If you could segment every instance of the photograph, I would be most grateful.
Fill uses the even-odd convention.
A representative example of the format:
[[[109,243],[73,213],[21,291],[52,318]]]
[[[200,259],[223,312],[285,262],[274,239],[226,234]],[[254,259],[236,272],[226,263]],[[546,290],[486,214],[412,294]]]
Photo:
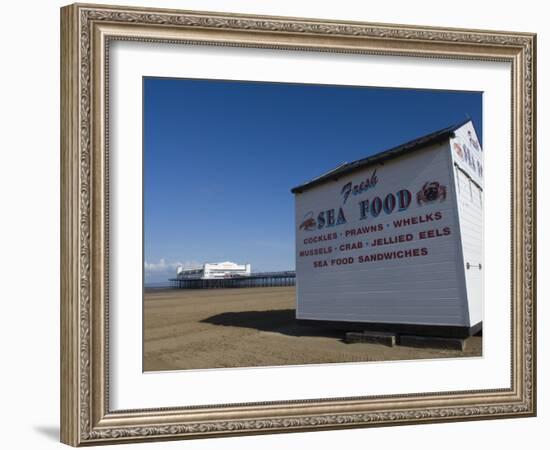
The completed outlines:
[[[459,9],[450,14],[400,16],[363,14],[342,16],[331,10],[316,17],[313,10],[236,10],[230,12],[158,7],[146,3],[136,6],[72,4],[59,9],[60,264],[59,297],[60,441],[73,446],[243,436],[320,431],[386,427],[528,417],[537,415],[536,205],[537,27],[503,22],[485,8]]]
[[[156,371],[416,360],[440,358],[482,357],[484,263],[483,216],[483,92],[469,91],[157,77],[143,76],[143,371]]]

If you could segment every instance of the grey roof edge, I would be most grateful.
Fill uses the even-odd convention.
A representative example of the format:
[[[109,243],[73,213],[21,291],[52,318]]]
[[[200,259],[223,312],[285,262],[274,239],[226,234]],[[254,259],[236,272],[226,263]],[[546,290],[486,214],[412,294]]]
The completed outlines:
[[[303,192],[313,187],[324,183],[330,180],[334,180],[368,166],[401,156],[402,154],[411,152],[417,150],[435,142],[440,141],[452,136],[456,130],[472,120],[469,118],[454,125],[441,129],[391,148],[362,159],[340,165],[333,169],[301,185],[295,187],[290,190],[294,194]]]

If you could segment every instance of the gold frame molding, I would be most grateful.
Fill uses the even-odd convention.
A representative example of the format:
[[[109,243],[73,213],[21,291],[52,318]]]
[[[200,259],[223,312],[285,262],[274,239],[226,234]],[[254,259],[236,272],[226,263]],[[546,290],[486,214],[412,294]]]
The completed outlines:
[[[188,11],[75,4],[61,8],[61,433],[62,442],[75,446],[153,440],[223,436],[466,420],[534,416],[536,412],[536,281],[535,138],[536,35],[529,33],[426,27]],[[512,66],[512,175],[512,268],[512,324],[511,385],[508,389],[311,400],[146,410],[110,411],[108,391],[108,182],[108,72],[109,43],[114,40],[130,40],[294,50],[413,56],[418,57],[505,61]]]

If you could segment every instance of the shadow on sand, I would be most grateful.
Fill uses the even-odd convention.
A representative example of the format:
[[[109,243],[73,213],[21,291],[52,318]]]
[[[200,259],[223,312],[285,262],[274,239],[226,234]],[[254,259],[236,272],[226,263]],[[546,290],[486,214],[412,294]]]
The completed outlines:
[[[294,309],[285,309],[283,310],[251,311],[231,312],[217,314],[202,320],[201,322],[215,325],[239,327],[254,329],[261,331],[272,332],[290,336],[342,337],[342,331],[327,327],[323,327],[316,324],[311,325],[297,322]]]

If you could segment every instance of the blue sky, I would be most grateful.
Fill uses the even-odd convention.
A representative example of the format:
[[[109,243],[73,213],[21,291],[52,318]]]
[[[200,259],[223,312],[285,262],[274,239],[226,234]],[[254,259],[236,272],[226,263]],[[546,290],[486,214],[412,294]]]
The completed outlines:
[[[177,264],[190,266],[206,262],[232,261],[252,264],[252,271],[294,270],[294,204],[290,189],[344,162],[350,162],[464,120],[468,116],[472,119],[481,140],[482,94],[478,92],[443,91],[207,80],[144,78],[144,253],[146,282],[160,282],[174,276]]]

